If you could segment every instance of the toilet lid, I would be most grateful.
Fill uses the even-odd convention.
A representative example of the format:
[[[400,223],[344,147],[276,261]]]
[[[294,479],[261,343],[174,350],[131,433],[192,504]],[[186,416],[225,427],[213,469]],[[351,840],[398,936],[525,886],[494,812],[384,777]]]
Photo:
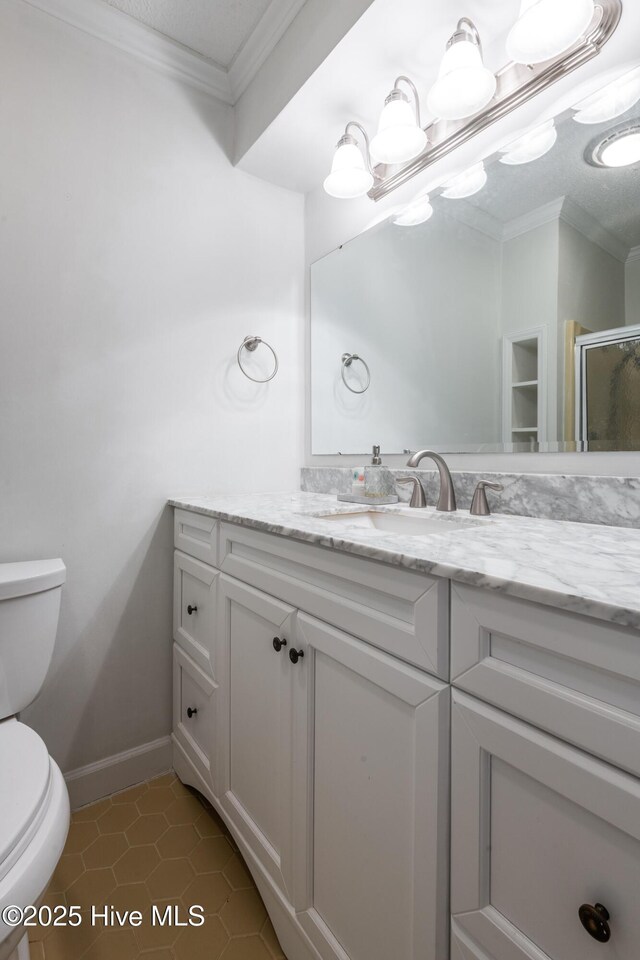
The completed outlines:
[[[60,586],[65,582],[66,574],[66,567],[60,558],[51,560],[44,560],[0,563],[0,600],[9,599],[41,592]]]
[[[46,798],[50,779],[50,758],[45,744],[33,730],[12,718],[0,722],[0,867],[29,831],[31,824],[36,820]]]

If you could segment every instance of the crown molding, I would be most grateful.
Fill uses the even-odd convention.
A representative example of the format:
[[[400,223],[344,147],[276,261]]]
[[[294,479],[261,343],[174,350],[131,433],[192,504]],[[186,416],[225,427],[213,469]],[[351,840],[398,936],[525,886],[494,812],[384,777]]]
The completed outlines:
[[[252,80],[304,4],[305,0],[273,0],[253,31],[236,56],[229,70],[140,22],[102,0],[25,0],[23,1],[58,19],[133,56],[142,62],[164,73],[228,104],[233,105]]]
[[[307,0],[272,0],[253,31],[235,56],[228,70],[228,79],[233,103],[235,103],[246,89],[304,5]]]
[[[507,241],[523,235],[536,228],[546,224],[561,220],[576,230],[587,239],[622,263],[632,258],[627,245],[601,225],[598,220],[568,197],[561,197],[549,203],[539,207],[520,217],[506,223],[503,230],[503,239]],[[640,247],[634,248],[640,259]]]
[[[502,237],[503,241],[509,241],[527,233],[536,228],[560,219],[566,197],[562,196],[527,213],[504,224]]]
[[[627,263],[631,262],[640,261],[640,246],[637,246],[630,249],[626,261]]]
[[[626,262],[629,252],[628,246],[602,226],[599,221],[581,207],[568,198],[566,198],[562,208],[561,219],[603,250],[622,263]]]
[[[23,0],[28,4],[99,39],[112,45],[154,68],[227,103],[232,103],[228,75],[223,68],[132,18],[102,0]]]

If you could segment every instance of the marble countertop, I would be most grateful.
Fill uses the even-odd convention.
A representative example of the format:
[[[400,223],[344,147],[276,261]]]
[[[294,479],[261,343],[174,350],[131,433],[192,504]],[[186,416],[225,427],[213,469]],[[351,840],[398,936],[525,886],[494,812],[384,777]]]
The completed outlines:
[[[280,493],[177,498],[169,501],[171,505],[268,532],[500,592],[612,622],[640,630],[640,530],[626,528],[494,514],[488,518],[470,518],[466,510],[453,515],[437,514],[433,508],[413,512],[404,507],[375,507],[377,511],[442,518],[442,532],[418,536],[384,532],[380,530],[338,525],[334,520],[322,518],[321,514],[354,514],[371,508],[338,502],[334,496],[308,493]],[[455,517],[473,521],[473,525],[457,530]]]

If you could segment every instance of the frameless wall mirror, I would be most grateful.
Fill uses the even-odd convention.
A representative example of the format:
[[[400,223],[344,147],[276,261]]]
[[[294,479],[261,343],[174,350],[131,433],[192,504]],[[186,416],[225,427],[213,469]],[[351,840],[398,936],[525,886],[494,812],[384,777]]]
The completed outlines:
[[[471,170],[317,262],[311,267],[311,336],[312,454],[364,454],[373,436],[389,454],[426,446],[445,452],[595,450],[640,450],[640,70],[635,70],[570,111],[532,131]]]

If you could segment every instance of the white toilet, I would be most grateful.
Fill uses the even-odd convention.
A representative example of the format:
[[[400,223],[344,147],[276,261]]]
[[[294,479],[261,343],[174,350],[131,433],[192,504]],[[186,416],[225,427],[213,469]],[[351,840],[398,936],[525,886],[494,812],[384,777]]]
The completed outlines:
[[[33,701],[39,693],[52,657],[58,621],[61,593],[66,574],[62,560],[0,564],[0,960],[29,960],[28,939],[22,926],[14,927],[6,922],[6,908],[13,905],[21,909],[37,904],[47,887],[64,847],[69,825],[69,801],[66,786],[59,768],[49,755],[44,742],[33,730],[18,721],[16,715]]]

